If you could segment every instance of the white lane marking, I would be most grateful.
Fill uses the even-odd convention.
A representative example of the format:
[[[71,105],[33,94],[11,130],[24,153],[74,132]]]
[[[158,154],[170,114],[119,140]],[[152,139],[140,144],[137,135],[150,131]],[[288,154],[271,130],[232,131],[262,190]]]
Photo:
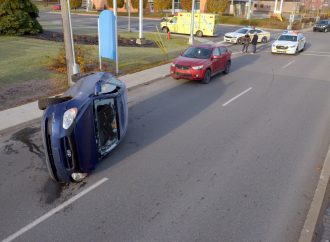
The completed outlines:
[[[251,90],[252,90],[252,87],[251,87],[247,89],[231,99],[222,105],[224,107],[238,98]]]
[[[104,178],[102,179],[76,195],[58,206],[59,207],[54,208],[48,212],[32,222],[19,230],[13,234],[1,241],[4,242],[9,242],[15,239],[31,229],[40,223],[44,221],[53,215],[66,207],[81,197],[85,195],[108,180],[108,178]]]
[[[290,61],[288,64],[287,64],[281,67],[284,68],[282,69],[286,68],[295,62],[295,60]]]
[[[305,52],[312,53],[325,54],[330,54],[330,52],[320,51],[313,51],[309,50]]]
[[[330,54],[326,55],[316,54],[312,54],[304,53],[300,55],[309,56],[313,56],[326,57],[330,57]]]

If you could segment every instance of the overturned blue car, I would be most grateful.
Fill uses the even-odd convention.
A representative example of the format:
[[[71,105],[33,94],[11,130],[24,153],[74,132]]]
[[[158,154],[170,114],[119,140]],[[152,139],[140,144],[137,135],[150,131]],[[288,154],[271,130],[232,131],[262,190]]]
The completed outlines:
[[[109,73],[103,72],[89,74],[80,77],[75,84],[66,91],[63,95],[59,96],[40,99],[38,103],[41,110],[45,110],[43,115],[41,124],[44,147],[46,155],[46,163],[51,178],[58,182],[80,181],[89,173],[94,169],[98,161],[110,153],[120,142],[126,133],[128,120],[127,95],[126,85]]]

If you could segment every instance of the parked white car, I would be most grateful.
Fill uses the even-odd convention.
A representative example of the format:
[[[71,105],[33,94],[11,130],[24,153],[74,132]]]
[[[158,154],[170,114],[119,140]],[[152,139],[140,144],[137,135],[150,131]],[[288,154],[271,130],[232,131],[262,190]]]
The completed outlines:
[[[226,42],[237,44],[241,44],[242,42],[242,38],[247,34],[249,34],[251,38],[256,32],[258,36],[258,42],[267,43],[270,39],[270,32],[265,31],[260,29],[249,27],[245,27],[239,29],[234,32],[230,32],[225,34],[224,39],[225,43]]]
[[[296,54],[304,50],[306,44],[306,40],[305,36],[301,33],[300,33],[293,31],[285,31],[272,45],[271,53],[275,53]]]

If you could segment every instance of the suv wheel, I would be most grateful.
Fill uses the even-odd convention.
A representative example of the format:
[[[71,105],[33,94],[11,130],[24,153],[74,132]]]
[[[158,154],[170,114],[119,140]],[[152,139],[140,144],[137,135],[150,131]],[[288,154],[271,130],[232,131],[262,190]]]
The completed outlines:
[[[204,77],[202,81],[203,84],[208,84],[210,82],[211,78],[211,71],[208,69],[207,69],[204,75]]]

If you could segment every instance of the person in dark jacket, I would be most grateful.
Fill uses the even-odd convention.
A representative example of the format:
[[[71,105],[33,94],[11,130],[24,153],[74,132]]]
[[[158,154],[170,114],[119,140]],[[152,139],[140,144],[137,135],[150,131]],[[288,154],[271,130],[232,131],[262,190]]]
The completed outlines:
[[[252,52],[253,54],[256,53],[256,49],[258,40],[258,35],[255,33],[252,38],[251,42],[252,46]]]
[[[245,53],[243,52],[247,53],[248,49],[248,47],[250,43],[251,40],[249,35],[247,34],[243,37],[242,41],[243,45],[242,52]]]

